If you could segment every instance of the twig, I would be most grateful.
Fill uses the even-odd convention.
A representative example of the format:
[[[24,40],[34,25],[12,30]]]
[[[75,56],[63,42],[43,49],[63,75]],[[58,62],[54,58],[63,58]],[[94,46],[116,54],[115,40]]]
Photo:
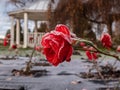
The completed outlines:
[[[28,61],[24,71],[25,74],[28,74],[30,72],[32,59],[32,58],[34,54],[35,50],[34,48],[31,54],[30,59],[29,61]],[[35,47],[35,46],[34,45],[34,47]]]
[[[24,71],[24,73],[28,74],[29,73],[32,66],[31,65],[33,54],[34,56],[35,49],[37,42],[35,42],[34,47],[30,56],[30,60],[28,61]],[[36,38],[37,40],[37,37]]]
[[[105,52],[96,47],[91,41],[86,40],[79,38],[75,38],[76,41],[77,39],[77,44],[79,42],[83,42],[91,46],[97,50],[97,52],[101,53],[102,54],[116,58],[119,62],[120,60],[119,56]]]
[[[97,61],[96,63],[94,59],[93,61],[93,65],[94,64],[96,69],[98,72],[98,73],[102,80],[104,80],[104,78],[102,74],[99,69],[98,64],[97,66]]]

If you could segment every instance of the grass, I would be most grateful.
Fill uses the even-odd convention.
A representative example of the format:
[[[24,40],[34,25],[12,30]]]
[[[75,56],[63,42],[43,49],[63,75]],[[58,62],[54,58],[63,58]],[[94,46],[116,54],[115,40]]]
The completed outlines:
[[[1,43],[0,45],[0,55],[4,55],[2,56],[7,55],[15,55],[15,53],[16,55],[15,50],[11,50],[10,51],[9,46],[3,46]],[[25,48],[19,48],[18,50],[18,54],[19,56],[23,56],[30,55],[33,49],[32,48],[28,48],[24,49]]]
[[[12,56],[16,55],[16,54],[15,50],[9,50],[9,45],[7,46],[3,46],[1,43],[0,46],[0,56]],[[25,57],[25,56],[29,57],[31,54],[33,50],[33,48],[18,48],[18,52],[17,55],[20,56]],[[39,52],[35,51],[34,56],[36,56],[40,57],[45,58],[44,55],[43,55]]]

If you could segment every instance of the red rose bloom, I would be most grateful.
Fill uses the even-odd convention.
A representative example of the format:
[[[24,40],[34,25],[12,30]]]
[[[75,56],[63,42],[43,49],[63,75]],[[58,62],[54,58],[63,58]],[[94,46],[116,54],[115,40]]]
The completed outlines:
[[[17,45],[15,44],[13,44],[12,47],[12,49],[17,49]]]
[[[31,37],[29,37],[29,40],[32,41],[34,39],[31,35]]]
[[[119,45],[116,50],[116,51],[120,52],[120,45]]]
[[[97,53],[88,51],[86,51],[86,56],[87,56],[89,60],[96,60],[98,58]]]
[[[3,46],[7,46],[8,44],[8,40],[5,38],[4,37]]]
[[[43,52],[45,55],[48,61],[54,65],[55,66],[56,66],[61,63],[65,61],[65,59],[68,63],[69,62],[71,58],[70,58],[72,54],[73,51],[71,43],[72,43],[71,38],[71,36],[69,30],[65,25],[60,24],[56,26],[55,30],[50,32],[50,33],[45,34],[42,39],[41,43],[43,47]]]
[[[12,36],[9,34],[8,33],[6,37],[9,38]]]
[[[102,41],[103,46],[109,49],[112,45],[111,37],[108,33],[104,33],[101,38],[101,43]]]
[[[41,52],[42,48],[40,46],[36,46],[35,49],[37,51]]]
[[[81,47],[84,47],[85,45],[84,41],[83,43],[82,41],[80,44]]]

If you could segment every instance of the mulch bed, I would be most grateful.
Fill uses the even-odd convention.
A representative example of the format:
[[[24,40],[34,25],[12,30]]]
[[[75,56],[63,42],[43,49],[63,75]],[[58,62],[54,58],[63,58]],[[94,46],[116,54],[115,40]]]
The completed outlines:
[[[19,57],[13,56],[2,56],[4,57],[0,57],[1,60],[15,60]]]
[[[120,70],[115,68],[116,67],[114,67],[110,65],[105,65],[107,66],[100,66],[99,69],[100,67],[100,72],[102,75],[105,81],[106,80],[119,80],[120,78]],[[85,79],[97,80],[101,80],[102,79],[100,75],[99,76],[99,72],[95,71],[97,72],[84,72],[80,73],[80,77],[81,77]]]
[[[46,74],[50,71],[45,70],[47,69],[39,70],[31,70],[27,73],[22,70],[13,69],[11,73],[14,75],[12,76],[29,76],[36,77],[47,76],[49,74]]]

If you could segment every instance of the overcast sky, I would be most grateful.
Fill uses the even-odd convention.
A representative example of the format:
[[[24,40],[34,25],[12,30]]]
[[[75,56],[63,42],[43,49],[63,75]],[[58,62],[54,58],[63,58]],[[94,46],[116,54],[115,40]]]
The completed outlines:
[[[8,29],[10,29],[10,20],[7,14],[7,12],[11,11],[12,10],[16,8],[12,5],[7,3],[9,1],[7,0],[0,0],[0,37],[3,37]]]
[[[0,38],[3,38],[5,35],[7,30],[11,28],[11,23],[10,18],[7,13],[8,12],[12,11],[16,9],[18,9],[12,4],[8,3],[8,0],[0,0]],[[33,22],[29,22],[28,25],[28,26],[32,31],[34,27],[34,26]],[[38,24],[39,24],[39,23],[38,22]]]

